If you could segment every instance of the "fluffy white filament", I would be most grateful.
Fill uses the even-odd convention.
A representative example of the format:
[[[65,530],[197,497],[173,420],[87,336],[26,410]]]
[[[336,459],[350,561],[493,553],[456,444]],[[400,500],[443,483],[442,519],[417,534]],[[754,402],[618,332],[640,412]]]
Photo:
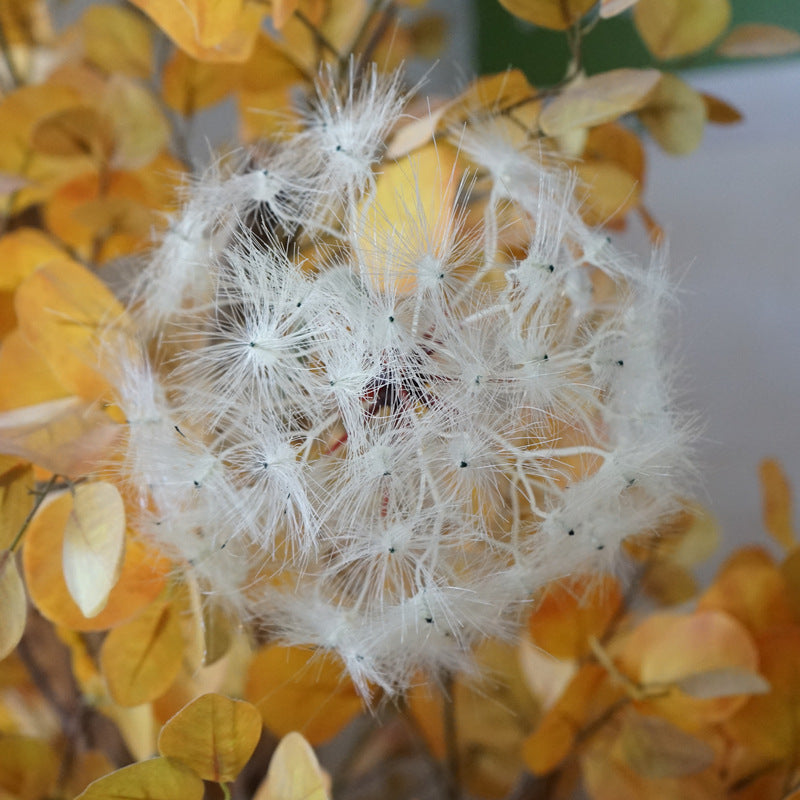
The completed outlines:
[[[474,122],[454,137],[469,168],[436,219],[426,219],[424,202],[403,203],[409,219],[368,234],[385,140],[404,108],[398,80],[368,75],[342,89],[326,79],[300,133],[224,179],[217,176],[198,186],[154,253],[136,295],[142,341],[117,368],[119,400],[130,421],[125,473],[142,502],[141,528],[195,572],[206,589],[288,642],[337,651],[364,693],[374,683],[393,693],[407,687],[417,671],[462,669],[475,640],[513,630],[517,611],[536,588],[561,575],[610,567],[624,538],[652,527],[673,510],[686,464],[685,433],[672,408],[671,391],[659,346],[661,309],[668,291],[661,267],[635,265],[582,223],[573,204],[573,176],[543,165],[540,154],[511,145],[498,122]]]

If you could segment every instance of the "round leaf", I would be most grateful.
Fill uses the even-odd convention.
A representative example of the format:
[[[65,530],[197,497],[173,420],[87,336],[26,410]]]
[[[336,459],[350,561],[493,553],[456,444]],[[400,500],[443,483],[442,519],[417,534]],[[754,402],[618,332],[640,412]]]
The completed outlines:
[[[196,699],[182,709],[163,726],[158,741],[159,753],[172,757],[182,762],[205,780],[220,782],[233,781],[250,758],[260,738],[262,727],[261,715],[253,705],[244,701],[234,700],[219,694],[206,694]]]
[[[346,676],[341,662],[328,654],[317,654],[305,649],[272,645],[262,649],[255,655],[248,670],[245,697],[258,708],[267,727],[276,734],[281,735],[300,729],[312,744],[318,744],[334,736],[363,709],[363,702],[352,683]]]
[[[800,51],[800,33],[776,25],[760,24],[744,24],[733,29],[724,40],[717,49],[717,53],[724,56],[734,58],[762,58],[788,55]]]
[[[202,800],[204,793],[204,786],[202,780],[190,770],[179,763],[167,758],[155,758],[122,768],[91,783],[75,800]]]
[[[133,620],[112,630],[103,643],[100,660],[102,671],[113,699],[121,706],[136,706],[153,700],[165,693],[179,673],[182,662],[184,642],[180,625],[175,609],[171,604],[158,601],[152,604]]]
[[[64,578],[71,595],[87,618],[96,616],[107,603],[109,593],[117,580],[123,557],[125,544],[125,514],[123,501],[116,487],[106,482],[93,482],[78,486],[74,492],[73,507],[64,530],[63,555]]]
[[[655,57],[664,60],[688,56],[709,46],[728,26],[731,16],[730,0],[639,0],[633,11],[635,25],[646,46]]]
[[[685,155],[696,149],[701,142],[707,117],[706,106],[700,94],[674,75],[665,74],[650,97],[646,106],[639,111],[639,117],[659,145],[668,153],[675,155]]]
[[[321,768],[312,748],[302,735],[296,732],[289,732],[279,743],[272,757],[266,778],[257,791],[254,800],[326,800],[330,797],[328,789],[329,781]]]
[[[660,81],[661,73],[654,69],[615,69],[571,84],[543,109],[539,118],[539,127],[547,136],[560,136],[576,128],[589,127],[612,121],[624,114],[642,107],[648,96]]]
[[[12,553],[7,550],[0,550],[0,610],[0,660],[12,652],[20,640],[24,632],[27,614],[27,602],[24,588],[16,561]]]
[[[596,0],[500,0],[501,5],[514,15],[526,21],[542,27],[558,30],[566,30],[591,9],[595,4]]]

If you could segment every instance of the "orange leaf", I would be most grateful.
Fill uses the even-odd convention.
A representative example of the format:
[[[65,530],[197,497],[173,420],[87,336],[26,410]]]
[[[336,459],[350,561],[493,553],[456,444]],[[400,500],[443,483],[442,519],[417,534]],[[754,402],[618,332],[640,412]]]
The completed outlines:
[[[128,540],[119,579],[110,593],[106,607],[95,617],[87,619],[72,599],[67,588],[59,558],[53,555],[62,552],[64,530],[73,506],[72,495],[64,493],[55,498],[44,502],[25,533],[23,551],[23,567],[26,582],[32,601],[43,615],[58,625],[74,630],[103,630],[122,623],[134,616],[162,591],[169,564],[155,556],[152,551],[135,538]]]
[[[38,153],[62,158],[87,156],[98,161],[106,161],[113,148],[113,134],[109,121],[90,106],[77,106],[53,113],[41,119],[33,130],[31,136],[31,147]]]
[[[640,187],[644,183],[645,161],[644,147],[639,137],[633,132],[622,125],[615,123],[608,123],[591,128],[589,132],[584,146],[583,157],[588,159],[609,161],[617,165],[634,177]]]
[[[784,549],[789,550],[797,544],[797,540],[792,521],[792,503],[791,490],[787,476],[780,463],[775,459],[763,459],[760,464],[759,468],[762,496],[762,514],[765,528]]]
[[[216,0],[131,0],[134,4],[147,14],[181,48],[192,57],[206,61],[241,62],[249,57],[262,20],[267,11],[263,4],[249,0],[230,0],[223,2]]]
[[[0,290],[13,290],[38,268],[51,261],[63,259],[66,254],[46,233],[34,228],[20,228],[0,238],[0,262],[3,266],[0,272]]]
[[[564,659],[581,659],[590,652],[589,638],[601,639],[608,625],[619,608],[622,601],[622,595],[618,582],[612,576],[604,576],[599,579],[575,579],[556,583],[547,589],[529,619],[528,629],[535,644],[554,657]]]
[[[717,49],[717,54],[733,58],[762,58],[788,55],[800,51],[800,33],[792,30],[775,25],[761,24],[744,24],[738,26],[731,31]]]
[[[190,770],[171,759],[162,757],[136,763],[118,770],[91,783],[75,800],[179,800],[202,800],[204,793],[204,786],[202,780]]]
[[[250,758],[260,738],[262,727],[261,716],[256,708],[247,702],[236,700],[217,694],[206,694],[199,697],[183,708],[164,725],[158,739],[159,752],[180,761],[205,780],[219,782],[233,781]]]
[[[596,0],[500,0],[501,5],[514,15],[526,21],[542,27],[557,30],[566,30],[578,20],[595,5]]]
[[[180,671],[182,661],[184,641],[176,610],[171,603],[156,601],[147,607],[134,619],[113,629],[104,640],[100,657],[101,668],[113,700],[123,706],[137,706],[157,698],[167,690]]]
[[[639,33],[651,53],[657,58],[665,60],[687,56],[702,50],[713,42],[728,26],[731,16],[730,0],[639,0],[633,11],[634,22]]]
[[[795,618],[782,574],[770,555],[760,548],[750,547],[735,552],[723,565],[715,580],[698,600],[698,609],[714,609],[724,611],[736,618],[752,632],[758,634],[792,624]]]
[[[315,653],[301,648],[270,645],[256,652],[248,670],[244,696],[258,708],[267,727],[281,737],[292,730],[300,730],[312,744],[319,744],[331,738],[363,710],[363,702],[339,661],[327,653]]]
[[[40,268],[22,283],[16,293],[15,306],[20,328],[30,344],[44,356],[54,375],[70,391],[90,401],[96,401],[108,392],[108,384],[98,368],[99,337],[104,324],[122,317],[123,309],[109,289],[86,268],[74,261],[63,259]]]
[[[256,792],[253,800],[329,800],[330,781],[321,768],[314,752],[308,742],[298,732],[291,732],[282,738],[272,756],[266,778]]]
[[[724,125],[737,123],[743,120],[743,114],[737,109],[723,100],[713,95],[706,93],[702,93],[701,96],[705,104],[708,121],[714,124],[720,124]]]

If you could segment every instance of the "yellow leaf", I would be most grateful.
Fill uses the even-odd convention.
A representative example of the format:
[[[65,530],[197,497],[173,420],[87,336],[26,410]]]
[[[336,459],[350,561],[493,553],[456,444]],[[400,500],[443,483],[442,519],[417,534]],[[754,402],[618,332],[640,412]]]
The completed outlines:
[[[119,579],[110,593],[107,605],[98,615],[90,619],[86,618],[72,599],[66,585],[60,560],[56,555],[62,552],[64,529],[73,507],[72,495],[66,492],[42,504],[25,533],[23,549],[23,568],[27,587],[33,602],[44,616],[55,623],[72,630],[90,631],[106,629],[129,620],[154,599],[163,589],[169,565],[138,540],[129,538]]]
[[[190,770],[169,758],[159,757],[133,764],[118,770],[91,783],[75,800],[202,800],[204,793],[204,786],[202,780]]]
[[[2,612],[0,616],[0,661],[15,649],[23,634],[25,627],[27,615],[27,601],[25,591],[16,561],[12,552],[8,550],[0,550],[0,608]]]
[[[272,756],[267,775],[254,796],[254,800],[330,800],[329,780],[322,770],[310,744],[298,732],[290,732],[282,738]]]
[[[697,148],[701,142],[707,117],[706,106],[700,94],[676,76],[665,73],[649,99],[646,106],[639,111],[639,117],[659,145],[668,153],[676,155],[685,155]]]
[[[109,5],[94,5],[86,10],[81,21],[84,49],[88,60],[109,75],[122,75],[140,78],[148,78],[152,72],[153,50],[151,28],[138,14],[123,6]]]
[[[594,226],[605,225],[622,219],[639,201],[641,188],[634,176],[618,165],[607,161],[586,160],[578,164],[576,171],[580,180],[582,197],[581,214],[588,224]]]
[[[48,471],[70,477],[79,477],[96,468],[100,462],[107,459],[112,445],[121,430],[100,407],[72,396],[0,412],[0,451],[34,463]]]
[[[31,133],[31,145],[34,151],[47,155],[65,158],[87,156],[102,161],[107,159],[113,147],[113,135],[109,121],[90,106],[76,106],[52,114],[41,119]]]
[[[109,593],[116,582],[123,559],[125,543],[125,512],[122,499],[115,486],[107,482],[92,482],[77,486],[73,493],[73,507],[64,530],[63,559],[64,578],[71,595],[85,616],[89,618],[97,615],[106,605]]]
[[[500,0],[501,5],[514,15],[526,21],[542,27],[558,30],[566,30],[578,20],[595,5],[596,0]]]
[[[272,18],[273,24],[277,30],[281,30],[289,19],[298,8],[300,4],[300,0],[273,0],[272,5]]]
[[[326,653],[317,653],[301,648],[269,645],[256,652],[248,670],[244,696],[258,708],[267,727],[276,734],[282,736],[294,730],[302,731],[311,744],[320,744],[333,736],[363,710],[363,702],[338,659]]]
[[[446,233],[458,185],[455,156],[448,147],[429,145],[399,161],[385,165],[376,182],[376,191],[365,211],[360,244],[364,267],[376,285],[382,289],[387,288],[402,294],[413,290],[419,278],[418,268],[424,255],[408,246],[408,242],[423,242],[433,256]],[[390,264],[374,254],[388,251],[396,255]]]
[[[169,602],[155,601],[134,619],[113,629],[104,640],[100,657],[101,668],[112,697],[120,706],[136,706],[157,698],[167,690],[181,669],[184,641],[175,608]]]
[[[800,51],[800,33],[795,31],[775,25],[753,23],[740,25],[734,28],[725,38],[717,49],[717,53],[724,56],[734,58],[763,58],[787,55]]]
[[[660,81],[661,73],[654,69],[616,69],[572,83],[544,108],[539,117],[539,127],[547,136],[560,136],[576,128],[589,127],[612,121],[625,114],[642,107],[648,96]]]
[[[792,503],[791,490],[788,479],[779,461],[775,459],[763,459],[760,464],[759,468],[762,496],[762,514],[765,528],[784,549],[789,550],[797,544],[797,540],[792,521]]]
[[[205,780],[219,782],[233,781],[250,758],[260,738],[262,727],[261,715],[253,705],[244,701],[231,699],[219,694],[205,694],[188,704],[167,722],[162,729],[158,741],[159,752],[180,761]]]
[[[731,16],[730,0],[639,0],[633,11],[634,22],[639,33],[651,53],[657,58],[664,60],[684,57],[700,51],[712,43],[728,26]]]
[[[33,506],[33,497],[34,481],[33,470],[30,464],[18,463],[8,469],[4,469],[0,475],[0,548],[9,548],[22,527],[27,516]]]
[[[103,110],[112,123],[114,132],[113,167],[120,169],[137,169],[149,163],[169,144],[171,129],[156,99],[151,92],[133,80],[120,75],[113,75],[108,81],[102,103]]]
[[[219,102],[237,88],[242,74],[242,65],[211,63],[195,59],[177,49],[164,68],[161,85],[163,97],[168,106],[185,116],[190,116]],[[254,55],[247,63],[253,60]]]
[[[249,57],[262,20],[267,10],[264,4],[249,0],[229,0],[225,3],[218,0],[131,0],[134,4],[147,14],[176,44],[192,57],[207,61],[241,62]]]
[[[51,796],[58,776],[59,764],[59,756],[51,744],[43,740],[27,736],[0,733],[0,789],[8,792],[14,800],[38,800]]]
[[[108,383],[98,367],[98,354],[103,325],[123,318],[123,309],[110,290],[86,268],[74,261],[64,259],[46,264],[31,275],[18,288],[15,299],[15,307],[20,327],[30,344],[42,354],[56,377],[70,391],[90,401],[96,401],[108,392]]]
[[[655,716],[631,713],[624,716],[619,737],[619,746],[624,759],[637,774],[649,779],[678,778],[693,774],[710,766],[714,761],[714,750],[704,741],[683,731],[665,719]]]
[[[742,113],[737,109],[725,101],[713,95],[706,93],[702,93],[701,96],[705,104],[708,121],[715,124],[731,124],[740,122],[743,118]]]
[[[47,234],[35,228],[20,228],[0,238],[0,263],[3,267],[0,271],[0,290],[10,291],[16,289],[20,283],[38,268],[53,260],[63,259],[65,254]]]

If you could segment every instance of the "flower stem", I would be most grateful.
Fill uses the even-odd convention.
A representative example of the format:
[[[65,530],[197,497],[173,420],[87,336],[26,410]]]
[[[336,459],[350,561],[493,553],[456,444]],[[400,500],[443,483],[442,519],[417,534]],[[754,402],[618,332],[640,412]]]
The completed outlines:
[[[449,800],[459,800],[461,796],[460,773],[460,763],[458,749],[454,690],[455,686],[452,674],[448,673],[444,678],[442,687],[443,701],[443,721],[445,748],[445,769],[446,791],[445,797]]]

